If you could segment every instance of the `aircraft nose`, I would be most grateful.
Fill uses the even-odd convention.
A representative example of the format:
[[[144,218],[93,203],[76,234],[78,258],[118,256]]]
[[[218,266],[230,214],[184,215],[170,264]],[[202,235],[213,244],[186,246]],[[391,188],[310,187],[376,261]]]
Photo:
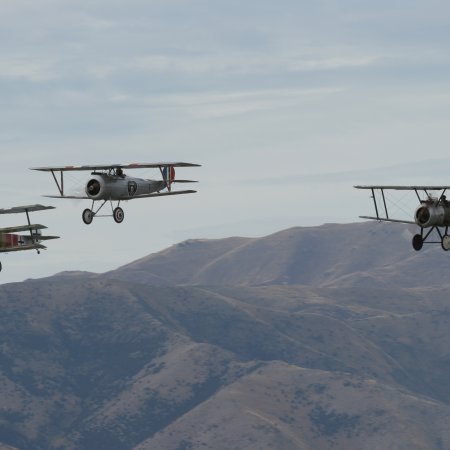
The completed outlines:
[[[87,190],[89,194],[94,196],[99,194],[98,193],[100,192],[101,186],[98,180],[94,179],[92,179],[88,182],[87,186]]]
[[[419,225],[423,225],[427,223],[429,221],[430,217],[430,213],[428,208],[424,206],[418,209],[416,214],[416,218],[419,224]]]

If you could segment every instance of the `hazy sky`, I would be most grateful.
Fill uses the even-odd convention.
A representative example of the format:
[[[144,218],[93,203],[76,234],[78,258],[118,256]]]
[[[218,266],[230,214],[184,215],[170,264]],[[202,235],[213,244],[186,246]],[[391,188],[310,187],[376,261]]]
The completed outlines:
[[[317,1],[287,0],[272,1],[110,0],[0,0],[0,130],[3,182],[1,208],[32,203],[52,204],[59,209],[34,215],[33,221],[48,224],[49,233],[62,235],[59,241],[49,242],[49,250],[38,257],[30,251],[0,256],[4,266],[0,282],[34,278],[66,270],[107,271],[188,238],[214,238],[234,235],[259,236],[293,226],[356,221],[359,214],[372,213],[367,193],[351,189],[354,183],[450,183],[449,125],[450,107],[450,3],[436,0],[369,1],[353,0]],[[162,199],[138,200],[124,204],[125,221],[118,226],[111,218],[99,219],[87,227],[81,220],[81,212],[90,202],[42,199],[41,194],[57,194],[49,174],[28,171],[30,166],[104,163],[153,162],[162,160],[202,163],[202,168],[179,170],[178,175],[199,180],[198,194]],[[73,190],[82,190],[88,174],[70,177]],[[23,224],[22,216],[2,217],[2,225]],[[136,176],[157,177],[157,172],[147,171]]]

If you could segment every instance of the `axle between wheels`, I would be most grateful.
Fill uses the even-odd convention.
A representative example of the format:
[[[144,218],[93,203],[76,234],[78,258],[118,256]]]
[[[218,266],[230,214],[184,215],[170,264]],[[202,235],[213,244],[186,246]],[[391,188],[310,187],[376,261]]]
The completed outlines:
[[[92,223],[93,220],[97,213],[90,209],[85,209],[82,214],[82,219],[84,223],[88,225]],[[118,207],[116,207],[113,211],[112,215],[115,222],[119,223],[123,222],[124,218],[124,212],[122,208]]]

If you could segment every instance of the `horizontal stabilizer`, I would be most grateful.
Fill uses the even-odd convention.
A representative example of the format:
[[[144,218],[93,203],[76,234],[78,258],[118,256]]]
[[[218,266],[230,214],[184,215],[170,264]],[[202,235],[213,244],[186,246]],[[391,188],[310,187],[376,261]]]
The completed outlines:
[[[58,239],[61,237],[59,236],[46,236],[40,235],[35,237],[37,238],[36,239],[40,241],[49,240]]]
[[[172,183],[196,183],[199,181],[195,180],[181,180],[175,179],[170,182]]]
[[[167,192],[155,193],[140,195],[138,195],[129,199],[129,200],[141,198],[157,197],[175,195],[188,194],[195,193],[198,191],[192,190],[184,190],[182,191],[175,191]]]
[[[411,224],[415,225],[417,224],[413,221],[402,220],[396,219],[383,218],[379,217],[367,216],[358,216],[363,219],[367,219],[379,221],[389,222],[400,223]]]
[[[2,228],[0,228],[0,233],[9,233],[25,231],[46,229],[47,227],[43,225],[37,224],[32,224],[30,225],[17,226]]]

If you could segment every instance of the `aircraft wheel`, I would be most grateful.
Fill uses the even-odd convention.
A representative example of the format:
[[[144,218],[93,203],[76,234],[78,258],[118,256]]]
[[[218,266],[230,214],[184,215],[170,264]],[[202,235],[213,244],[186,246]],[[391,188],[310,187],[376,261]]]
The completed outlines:
[[[421,235],[420,234],[416,234],[413,238],[412,243],[414,250],[419,251],[422,249],[423,245],[423,239]]]
[[[113,217],[116,223],[121,223],[124,219],[124,212],[121,207],[116,207],[113,212]]]
[[[450,236],[446,234],[442,237],[441,245],[443,250],[447,251],[450,250]]]
[[[0,261],[0,273],[2,270],[2,264]]]
[[[93,212],[89,209],[85,209],[82,214],[82,218],[84,223],[88,225],[92,223],[93,219]]]

